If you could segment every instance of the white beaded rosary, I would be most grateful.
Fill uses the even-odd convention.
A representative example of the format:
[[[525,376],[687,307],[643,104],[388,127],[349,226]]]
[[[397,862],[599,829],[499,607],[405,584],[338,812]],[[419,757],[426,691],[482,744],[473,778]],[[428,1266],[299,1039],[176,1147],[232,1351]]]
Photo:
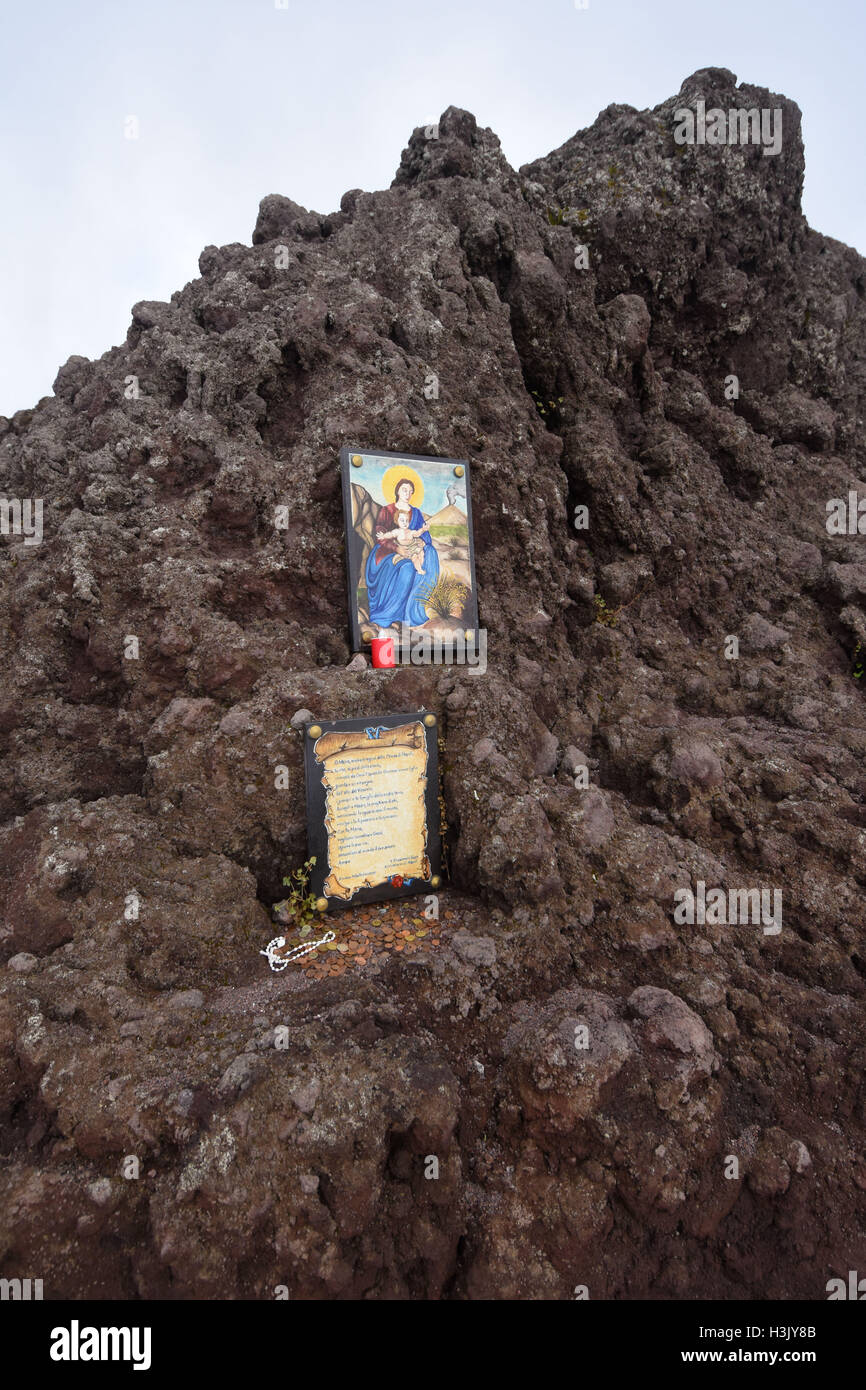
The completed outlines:
[[[285,937],[281,936],[272,939],[264,950],[258,953],[267,957],[270,966],[273,971],[280,971],[284,969],[291,963],[314,951],[320,946],[334,940],[336,934],[332,931],[327,931],[323,937],[316,941],[300,944],[284,955],[276,954],[286,943]]]

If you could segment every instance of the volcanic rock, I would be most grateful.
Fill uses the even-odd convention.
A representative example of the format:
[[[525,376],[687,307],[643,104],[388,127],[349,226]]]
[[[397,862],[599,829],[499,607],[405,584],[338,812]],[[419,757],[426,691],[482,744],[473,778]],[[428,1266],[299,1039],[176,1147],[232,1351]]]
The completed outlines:
[[[136,304],[124,345],[61,366],[52,396],[0,423],[2,496],[44,500],[44,539],[2,536],[0,894],[0,1275],[43,1278],[46,1298],[270,1298],[284,1284],[293,1299],[569,1298],[580,1284],[595,1298],[824,1298],[827,1269],[866,1269],[863,1105],[866,877],[863,537],[827,534],[827,506],[864,478],[866,261],[808,226],[800,207],[805,158],[795,102],[706,67],[651,112],[614,104],[552,154],[514,171],[492,132],[455,107],[411,135],[390,189],[350,192],[325,216],[276,194],[263,199],[250,244],[205,247],[196,278],[166,301]],[[441,943],[313,982],[296,967],[272,975],[263,956],[284,877],[307,858],[301,725],[423,707],[439,719],[451,879],[439,896]],[[338,457],[342,445],[470,460],[480,621],[489,638],[486,674],[428,667],[372,672],[350,663]],[[783,147],[677,145],[673,112],[701,96],[709,107],[782,109]],[[675,892],[696,884],[784,892],[783,931],[771,937],[749,922],[675,924]],[[355,494],[367,533],[373,510]]]

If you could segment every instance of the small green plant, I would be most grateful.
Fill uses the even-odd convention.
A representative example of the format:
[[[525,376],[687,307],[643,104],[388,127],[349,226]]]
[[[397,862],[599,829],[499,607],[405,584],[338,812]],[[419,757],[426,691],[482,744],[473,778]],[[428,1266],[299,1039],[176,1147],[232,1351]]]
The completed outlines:
[[[559,408],[563,402],[563,397],[545,399],[538,390],[531,390],[531,394],[539,414],[544,419],[555,419],[559,417],[560,412]]]
[[[594,601],[596,612],[596,621],[607,627],[614,628],[617,626],[618,616],[621,610],[621,606],[616,608],[610,608],[602,596],[597,593],[594,597]]]
[[[565,219],[569,212],[569,208],[554,208],[547,206],[547,215],[550,225],[557,226],[561,226],[565,224]]]
[[[853,659],[852,675],[855,680],[861,680],[866,672],[866,654],[861,654],[861,643],[858,641],[854,650]]]
[[[615,198],[619,198],[623,195],[624,189],[621,176],[622,172],[618,165],[612,162],[608,166],[608,174],[607,185],[613,194]]]
[[[316,898],[308,889],[311,870],[316,863],[316,856],[311,856],[301,868],[292,871],[281,881],[289,890],[288,897],[274,905],[274,912],[280,924],[291,930],[300,929],[301,936],[310,934],[312,921],[316,913]]]
[[[449,571],[443,571],[440,575],[435,584],[419,592],[420,601],[428,608],[442,618],[458,618],[462,616],[469,591],[468,587]]]

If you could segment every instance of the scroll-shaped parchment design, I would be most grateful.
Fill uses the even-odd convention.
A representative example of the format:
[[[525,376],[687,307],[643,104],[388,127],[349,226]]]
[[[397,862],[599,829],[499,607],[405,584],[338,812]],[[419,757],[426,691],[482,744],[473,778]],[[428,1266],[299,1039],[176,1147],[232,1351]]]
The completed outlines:
[[[396,875],[403,878],[430,879],[430,867],[427,855],[426,791],[427,752],[425,728],[420,721],[390,729],[370,729],[378,736],[370,737],[366,731],[325,733],[315,742],[315,760],[324,765],[322,782],[326,792],[325,828],[328,836],[328,876],[324,885],[324,895],[348,901],[360,888],[380,886]]]

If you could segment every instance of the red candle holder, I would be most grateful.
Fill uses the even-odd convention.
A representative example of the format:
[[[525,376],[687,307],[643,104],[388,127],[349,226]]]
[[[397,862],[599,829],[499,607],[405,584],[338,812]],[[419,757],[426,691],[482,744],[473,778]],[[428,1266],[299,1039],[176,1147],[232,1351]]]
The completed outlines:
[[[373,638],[371,644],[372,664],[374,668],[380,669],[393,668],[395,664],[393,637],[389,636]]]

